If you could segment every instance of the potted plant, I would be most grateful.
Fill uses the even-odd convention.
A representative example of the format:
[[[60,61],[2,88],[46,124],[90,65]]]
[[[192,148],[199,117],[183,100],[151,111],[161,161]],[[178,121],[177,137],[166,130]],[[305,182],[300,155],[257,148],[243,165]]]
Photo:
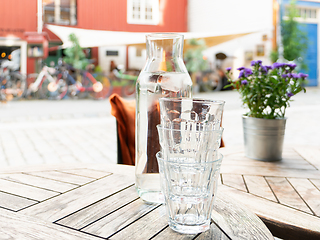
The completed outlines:
[[[243,105],[250,110],[243,116],[245,152],[246,156],[255,159],[267,161],[276,161],[282,159],[282,151],[286,119],[285,114],[286,108],[290,106],[289,103],[292,99],[292,97],[301,91],[306,91],[303,86],[308,75],[301,73],[295,73],[296,64],[292,63],[281,63],[277,62],[270,66],[263,66],[261,60],[251,61],[251,68],[241,67],[237,69],[240,73],[237,80],[233,81],[230,77],[231,73],[231,68],[227,68],[226,74],[229,80],[230,84],[225,87],[231,86],[239,92],[241,96]]]

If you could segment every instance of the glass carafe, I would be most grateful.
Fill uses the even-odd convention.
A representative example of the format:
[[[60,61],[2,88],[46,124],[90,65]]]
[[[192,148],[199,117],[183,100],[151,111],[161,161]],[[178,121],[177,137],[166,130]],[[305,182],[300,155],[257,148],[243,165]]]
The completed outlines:
[[[135,176],[136,188],[140,198],[148,202],[155,203],[165,202],[161,193],[159,172],[156,154],[160,149],[158,134],[156,125],[160,123],[160,111],[158,98],[163,97],[191,97],[192,93],[192,81],[183,62],[183,44],[184,42],[183,35],[167,33],[148,34],[146,38],[147,58],[146,63],[138,78],[136,88],[136,110],[135,153]]]

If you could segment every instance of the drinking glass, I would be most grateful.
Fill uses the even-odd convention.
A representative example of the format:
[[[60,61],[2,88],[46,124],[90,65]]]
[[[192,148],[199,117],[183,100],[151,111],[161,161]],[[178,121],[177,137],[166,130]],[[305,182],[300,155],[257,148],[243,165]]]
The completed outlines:
[[[195,130],[216,130],[220,129],[223,110],[225,102],[221,100],[212,100],[192,98],[159,98],[160,108],[161,126],[174,129]]]
[[[170,228],[180,233],[187,234],[196,234],[210,229],[211,216],[214,200],[216,195],[218,178],[219,177],[222,155],[218,153],[212,161],[202,162],[178,162],[168,159],[164,159],[162,151],[156,154],[159,165],[161,186],[165,201],[167,215]]]

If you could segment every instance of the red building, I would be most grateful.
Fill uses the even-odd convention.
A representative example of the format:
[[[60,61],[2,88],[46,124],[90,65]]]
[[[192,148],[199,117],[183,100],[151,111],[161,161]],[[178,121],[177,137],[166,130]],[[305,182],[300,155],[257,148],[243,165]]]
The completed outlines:
[[[38,59],[46,59],[48,55],[48,49],[53,49],[52,47],[62,44],[61,40],[46,28],[46,24],[50,24],[77,28],[114,31],[139,32],[187,32],[187,0],[82,0],[1,0],[0,17],[0,59],[10,59],[10,53],[16,49],[20,49],[21,72],[26,73],[30,73],[35,72],[36,63]],[[98,48],[92,47],[90,56],[98,60],[95,64],[100,64],[98,59],[100,52]],[[54,52],[50,52],[49,57],[54,58]],[[128,47],[125,52],[128,54]]]

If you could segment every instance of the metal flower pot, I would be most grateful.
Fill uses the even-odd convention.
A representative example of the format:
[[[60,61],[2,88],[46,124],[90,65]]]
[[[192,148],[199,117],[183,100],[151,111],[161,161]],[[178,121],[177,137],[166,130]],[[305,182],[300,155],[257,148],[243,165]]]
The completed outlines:
[[[285,131],[286,118],[282,119],[265,119],[243,116],[244,143],[245,145],[245,155],[250,158],[265,161],[277,161],[282,159],[282,155],[284,135]]]

